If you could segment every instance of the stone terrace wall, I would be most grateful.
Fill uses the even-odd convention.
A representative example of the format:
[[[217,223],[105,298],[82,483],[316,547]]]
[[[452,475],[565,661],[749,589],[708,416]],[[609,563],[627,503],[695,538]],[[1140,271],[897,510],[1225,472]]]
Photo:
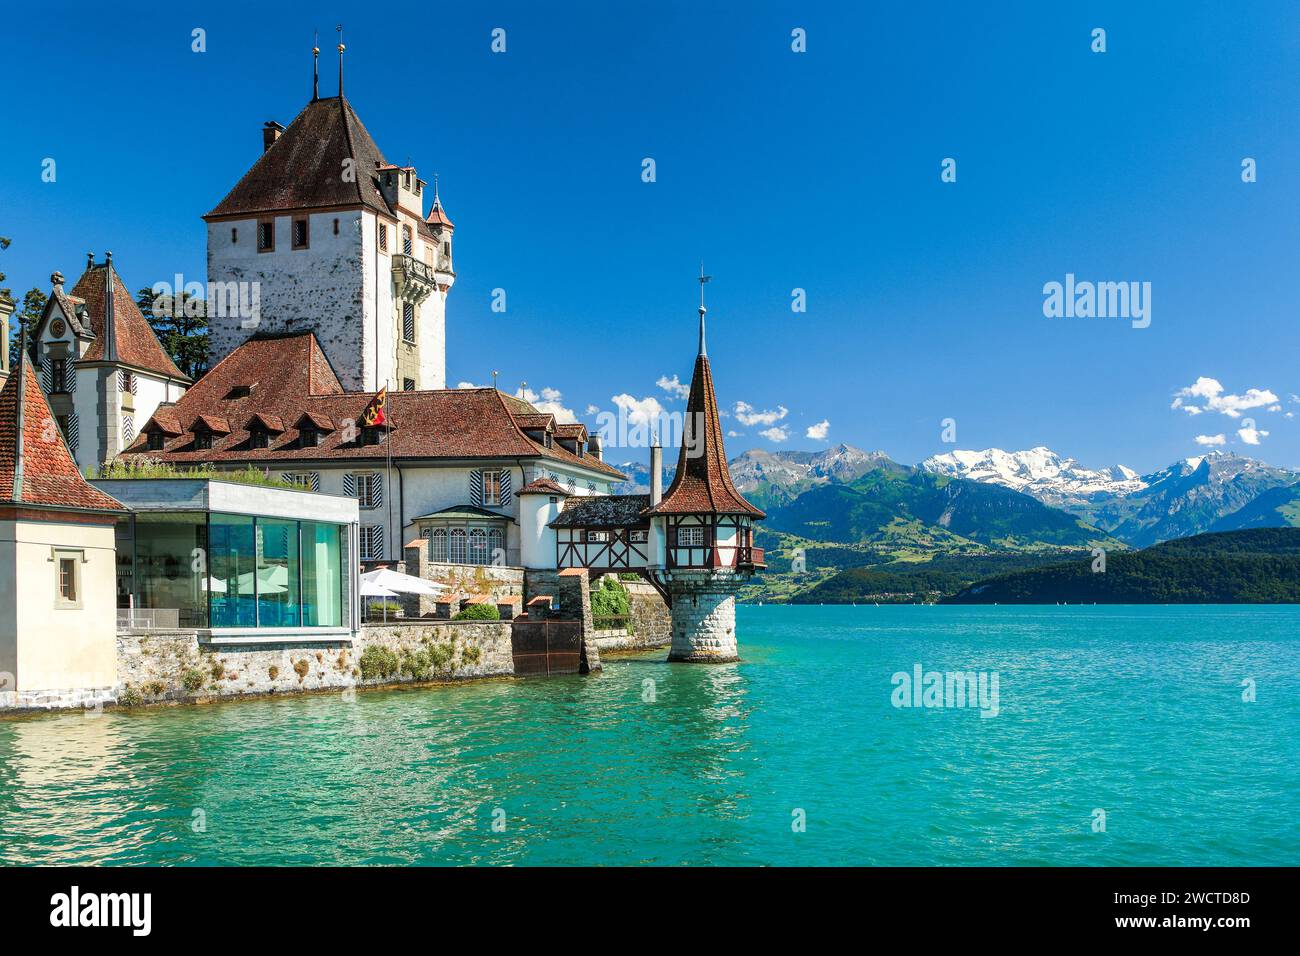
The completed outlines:
[[[513,664],[509,622],[420,622],[365,626],[354,647],[339,641],[284,645],[201,645],[194,631],[119,632],[118,641],[118,704],[173,700],[199,700],[329,690],[423,682],[436,682],[513,675]],[[369,674],[363,673],[362,661],[369,647],[379,650],[366,659]]]
[[[669,646],[671,642],[671,613],[658,592],[649,583],[642,581],[619,581],[628,590],[632,634],[614,631],[597,631],[596,642],[601,651],[642,650]]]

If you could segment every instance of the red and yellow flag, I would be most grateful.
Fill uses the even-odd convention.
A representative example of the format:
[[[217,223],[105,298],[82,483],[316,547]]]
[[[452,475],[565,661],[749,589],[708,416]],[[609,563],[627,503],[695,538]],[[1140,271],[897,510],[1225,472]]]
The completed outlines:
[[[365,425],[373,427],[386,424],[387,418],[387,388],[385,385],[366,407],[363,413],[362,419]]]

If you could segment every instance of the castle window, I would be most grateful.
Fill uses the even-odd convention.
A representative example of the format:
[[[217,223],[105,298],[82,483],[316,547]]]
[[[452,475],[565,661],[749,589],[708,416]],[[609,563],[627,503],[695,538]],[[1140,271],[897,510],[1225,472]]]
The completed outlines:
[[[411,255],[413,251],[412,233],[409,226],[403,225],[402,230],[402,250],[404,254]]]
[[[415,308],[413,303],[408,302],[403,304],[402,320],[402,334],[404,341],[412,343],[415,341]]]
[[[407,378],[403,378],[403,391],[416,391],[416,383],[413,379]]]
[[[314,447],[318,445],[319,439],[319,432],[314,428],[307,427],[300,430],[299,435],[299,447]]]
[[[703,526],[696,525],[694,526],[686,526],[677,528],[677,545],[680,547],[702,547],[704,544],[704,530]]]
[[[383,558],[384,543],[383,526],[379,525],[361,525],[359,537],[360,555],[361,560],[379,560]]]
[[[378,243],[380,251],[387,251],[388,247],[388,229],[387,224],[380,223],[378,227]]]
[[[500,506],[502,502],[502,471],[483,471],[482,476],[483,491],[482,498],[482,504],[489,507]]]
[[[382,443],[385,434],[382,428],[371,426],[363,426],[361,434],[361,445],[376,445]]]
[[[274,220],[258,222],[258,252],[274,251]]]
[[[194,431],[194,448],[200,450],[210,450],[212,447],[212,433],[205,429]]]
[[[67,391],[67,384],[66,367],[64,362],[55,360],[50,366],[50,392],[62,392]]]
[[[339,235],[339,220],[337,217],[333,219],[333,231],[334,235]]]
[[[628,541],[631,543],[647,543],[648,539],[648,530],[634,530],[636,529],[628,531]]]
[[[155,451],[163,450],[164,446],[164,436],[161,432],[155,431],[147,432],[147,449]]]
[[[255,449],[265,449],[269,447],[269,435],[265,428],[252,428],[249,433],[249,447]]]
[[[64,551],[55,551],[56,591],[55,607],[66,609],[81,607],[80,594],[80,565],[84,559],[84,551]]]
[[[293,221],[292,245],[294,249],[304,249],[309,247],[309,221],[306,219],[297,219]]]
[[[237,227],[231,227],[231,244],[237,244],[238,238],[238,232]]]
[[[442,246],[443,250],[443,254],[446,258],[450,256],[450,241],[444,241]]]
[[[423,182],[422,182],[417,179],[415,187],[415,193],[418,197],[422,195]]]

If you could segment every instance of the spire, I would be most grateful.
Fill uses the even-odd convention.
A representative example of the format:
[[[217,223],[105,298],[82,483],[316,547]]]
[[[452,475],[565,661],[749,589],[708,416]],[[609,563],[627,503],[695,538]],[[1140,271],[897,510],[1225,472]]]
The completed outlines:
[[[701,268],[700,345],[693,372],[687,402],[682,440],[676,473],[669,488],[660,501],[648,508],[648,513],[669,514],[739,514],[761,519],[765,514],[747,501],[735,487],[729,471],[709,359],[705,351],[705,309],[703,287],[711,278]]]
[[[346,48],[343,42],[343,26],[340,24],[335,27],[339,35],[339,42],[337,47],[339,58],[339,70],[338,93],[340,100],[343,96],[344,87],[343,82],[344,78],[343,69],[343,56]]]
[[[313,56],[313,86],[312,101],[319,99],[319,81],[318,62],[320,51],[318,44],[318,31],[314,31],[314,37],[312,54]]]
[[[102,359],[107,362],[115,362],[119,360],[115,313],[114,288],[116,283],[112,262],[112,251],[106,253],[105,272],[104,311],[102,332],[103,338]]]
[[[22,502],[23,492],[24,462],[24,400],[27,389],[26,384],[27,364],[29,360],[27,345],[28,332],[26,323],[21,323],[19,362],[17,373],[18,386],[16,393],[14,472],[12,484],[11,501]]]
[[[699,341],[698,356],[707,356],[706,345],[706,339],[705,318],[706,312],[704,286],[712,277],[705,274],[703,262],[701,262],[699,282],[700,286],[699,327]]]

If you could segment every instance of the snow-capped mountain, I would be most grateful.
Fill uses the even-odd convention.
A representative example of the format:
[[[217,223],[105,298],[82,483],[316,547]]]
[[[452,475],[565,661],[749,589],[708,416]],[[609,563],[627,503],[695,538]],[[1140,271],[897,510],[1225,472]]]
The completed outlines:
[[[1080,505],[1115,497],[1125,497],[1144,490],[1150,482],[1122,464],[1096,470],[1085,468],[1072,458],[1064,458],[1045,446],[1039,446],[1028,450],[1012,452],[992,448],[979,451],[959,450],[930,457],[921,463],[920,468],[934,473],[1001,485],[1029,494],[1045,503],[1056,506]]]

